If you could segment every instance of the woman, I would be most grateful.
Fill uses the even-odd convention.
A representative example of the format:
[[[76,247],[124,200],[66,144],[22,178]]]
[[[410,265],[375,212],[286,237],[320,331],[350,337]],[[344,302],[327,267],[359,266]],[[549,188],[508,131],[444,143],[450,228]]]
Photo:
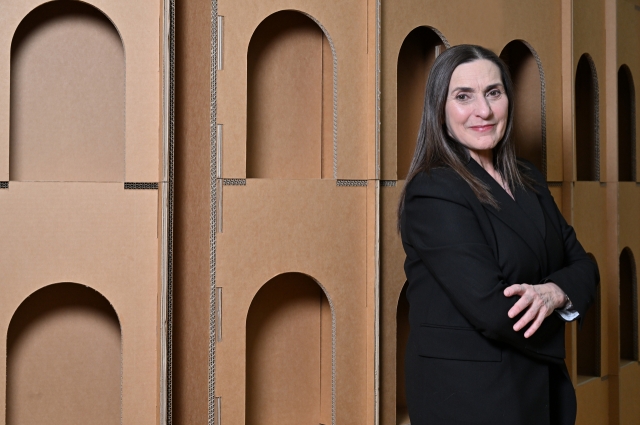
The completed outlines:
[[[512,138],[513,96],[512,84],[505,65],[493,52],[479,46],[461,45],[448,49],[436,59],[428,78],[423,116],[416,149],[399,207],[399,225],[406,255],[405,270],[409,284],[407,294],[410,305],[410,332],[405,361],[407,402],[412,425],[503,424],[574,424],[576,413],[575,393],[564,362],[564,323],[584,316],[595,295],[599,277],[597,269],[558,210],[541,174],[528,162],[516,160]]]

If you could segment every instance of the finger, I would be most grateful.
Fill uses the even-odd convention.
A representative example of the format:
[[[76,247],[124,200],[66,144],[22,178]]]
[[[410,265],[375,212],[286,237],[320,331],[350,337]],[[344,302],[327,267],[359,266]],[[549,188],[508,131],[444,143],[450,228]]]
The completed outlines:
[[[529,291],[524,293],[521,297],[511,308],[508,312],[508,316],[511,318],[515,317],[523,311],[533,302],[535,298],[532,292]]]
[[[514,331],[518,331],[522,329],[529,323],[533,320],[536,319],[540,312],[541,303],[537,300],[530,304],[529,308],[513,327]]]
[[[505,289],[503,293],[506,297],[510,297],[516,295],[522,295],[526,290],[527,289],[523,285],[517,284],[513,284]]]
[[[527,330],[524,335],[526,339],[527,338],[531,337],[539,328],[543,322],[546,317],[543,310],[541,309],[536,319]]]

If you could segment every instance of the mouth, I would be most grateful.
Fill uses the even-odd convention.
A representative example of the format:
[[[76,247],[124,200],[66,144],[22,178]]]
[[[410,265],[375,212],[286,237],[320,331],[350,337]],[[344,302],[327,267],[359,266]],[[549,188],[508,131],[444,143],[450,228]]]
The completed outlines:
[[[487,132],[491,130],[495,127],[495,124],[489,124],[485,125],[481,125],[468,127],[471,129],[478,132]]]

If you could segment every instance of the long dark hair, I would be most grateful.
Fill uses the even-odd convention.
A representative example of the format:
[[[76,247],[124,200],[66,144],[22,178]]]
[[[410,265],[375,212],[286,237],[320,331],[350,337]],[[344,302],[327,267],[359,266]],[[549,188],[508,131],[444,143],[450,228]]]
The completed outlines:
[[[452,74],[459,65],[482,59],[489,60],[499,68],[506,96],[509,101],[507,123],[504,135],[493,150],[493,159],[495,168],[512,191],[518,186],[533,187],[533,181],[519,171],[512,139],[513,121],[513,84],[507,66],[495,53],[483,47],[475,45],[457,45],[446,50],[435,60],[427,80],[423,113],[415,150],[400,200],[398,211],[398,227],[403,209],[407,185],[419,172],[428,172],[435,167],[449,167],[467,182],[480,202],[499,208],[498,203],[490,192],[489,187],[477,178],[467,169],[466,164],[470,159],[470,155],[466,147],[449,135],[446,128],[445,106]]]

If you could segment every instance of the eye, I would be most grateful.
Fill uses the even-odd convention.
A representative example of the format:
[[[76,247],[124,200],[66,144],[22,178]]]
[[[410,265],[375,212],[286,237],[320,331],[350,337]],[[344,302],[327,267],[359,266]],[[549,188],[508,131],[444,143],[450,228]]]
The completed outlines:
[[[495,98],[501,96],[502,92],[498,89],[491,89],[487,94],[488,97],[493,97]]]
[[[466,93],[460,93],[455,96],[455,99],[461,101],[465,101],[470,99],[470,96]]]

